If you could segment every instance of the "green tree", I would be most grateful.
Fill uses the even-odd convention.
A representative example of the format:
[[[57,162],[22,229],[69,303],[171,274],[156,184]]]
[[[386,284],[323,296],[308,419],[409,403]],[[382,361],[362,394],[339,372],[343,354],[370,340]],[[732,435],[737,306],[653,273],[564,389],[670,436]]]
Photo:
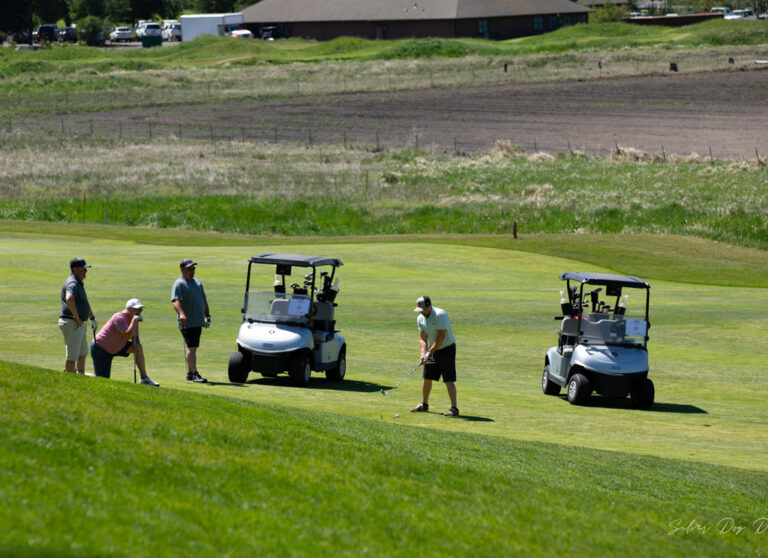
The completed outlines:
[[[112,23],[129,23],[131,19],[131,0],[104,0],[104,17]]]
[[[194,0],[193,5],[194,9],[200,13],[222,13],[234,11],[235,0]]]
[[[610,2],[608,2],[602,7],[597,9],[589,15],[589,23],[595,23],[620,22],[626,15],[626,9]]]
[[[83,19],[89,16],[93,16],[99,18],[103,18],[105,15],[105,5],[104,0],[67,0],[70,16],[75,21]]]

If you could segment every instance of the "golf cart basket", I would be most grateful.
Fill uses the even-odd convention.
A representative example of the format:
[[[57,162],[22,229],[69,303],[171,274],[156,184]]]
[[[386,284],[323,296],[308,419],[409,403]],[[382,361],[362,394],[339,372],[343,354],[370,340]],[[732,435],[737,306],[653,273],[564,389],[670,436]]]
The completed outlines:
[[[636,277],[596,273],[582,273],[564,272],[559,278],[566,281],[566,290],[561,299],[562,320],[561,333],[559,343],[561,347],[565,345],[596,345],[619,346],[647,349],[649,322],[649,302],[650,284]],[[626,315],[626,306],[628,295],[626,289],[645,290],[644,315]],[[605,290],[605,300],[600,299],[603,286]],[[585,293],[585,285],[595,287]]]

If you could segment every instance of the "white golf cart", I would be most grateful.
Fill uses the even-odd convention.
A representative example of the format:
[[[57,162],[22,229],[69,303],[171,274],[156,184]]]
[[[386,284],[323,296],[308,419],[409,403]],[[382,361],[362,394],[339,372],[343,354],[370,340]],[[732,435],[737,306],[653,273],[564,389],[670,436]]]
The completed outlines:
[[[546,395],[558,395],[562,386],[567,388],[567,400],[573,404],[587,404],[593,391],[608,397],[624,398],[629,394],[634,408],[649,409],[654,402],[654,385],[647,376],[649,371],[647,345],[649,324],[649,283],[635,277],[608,274],[564,272],[559,277],[566,282],[566,292],[561,291],[561,315],[554,318],[561,321],[557,346],[547,350],[541,388]],[[637,291],[645,294],[644,313],[640,315],[626,315],[627,291]],[[608,304],[600,299],[604,287]],[[592,289],[585,293],[585,285]]]
[[[237,340],[238,349],[230,356],[228,370],[229,380],[234,383],[244,383],[252,369],[265,377],[274,377],[287,370],[292,383],[297,386],[308,386],[312,371],[323,371],[329,381],[343,381],[346,370],[346,346],[344,338],[335,331],[334,309],[337,305],[335,299],[338,292],[338,278],[334,284],[335,269],[343,265],[339,259],[287,254],[265,254],[249,258],[244,305],[242,309],[243,317]],[[250,291],[253,264],[274,265],[275,281],[270,291]],[[286,280],[296,269],[310,271],[287,288]],[[318,274],[318,267],[328,267]]]

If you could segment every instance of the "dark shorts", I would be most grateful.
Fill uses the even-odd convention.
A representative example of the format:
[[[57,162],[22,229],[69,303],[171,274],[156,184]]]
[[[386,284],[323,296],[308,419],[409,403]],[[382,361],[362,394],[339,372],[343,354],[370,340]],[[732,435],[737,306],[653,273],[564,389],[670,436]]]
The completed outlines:
[[[124,347],[117,353],[113,355],[109,353],[93,341],[92,340],[90,347],[90,352],[93,363],[95,375],[99,377],[110,378],[111,374],[111,369],[112,359],[116,356],[125,357],[129,356],[128,350],[133,343],[129,340]]]
[[[184,338],[186,346],[191,348],[195,348],[199,347],[200,339],[201,335],[202,327],[198,327],[194,328],[184,328],[180,330]]]
[[[456,349],[456,343],[435,352],[433,356],[434,363],[425,364],[423,374],[423,378],[438,381],[442,378],[443,382],[456,382],[456,369],[455,365]]]

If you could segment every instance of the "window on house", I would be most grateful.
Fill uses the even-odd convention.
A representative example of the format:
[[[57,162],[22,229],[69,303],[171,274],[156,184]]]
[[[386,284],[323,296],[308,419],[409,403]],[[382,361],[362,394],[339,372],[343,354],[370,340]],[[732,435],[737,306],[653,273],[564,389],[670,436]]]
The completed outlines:
[[[544,29],[543,21],[543,17],[541,16],[534,16],[533,21],[533,30],[536,31],[543,31]]]
[[[488,26],[488,20],[484,19],[481,19],[477,21],[478,27],[478,35],[487,38],[489,37]]]
[[[573,25],[572,19],[571,15],[563,15],[562,18],[562,22],[563,26],[569,26]]]
[[[549,30],[553,30],[558,28],[558,16],[556,15],[550,15],[549,17],[548,15],[547,28]]]

